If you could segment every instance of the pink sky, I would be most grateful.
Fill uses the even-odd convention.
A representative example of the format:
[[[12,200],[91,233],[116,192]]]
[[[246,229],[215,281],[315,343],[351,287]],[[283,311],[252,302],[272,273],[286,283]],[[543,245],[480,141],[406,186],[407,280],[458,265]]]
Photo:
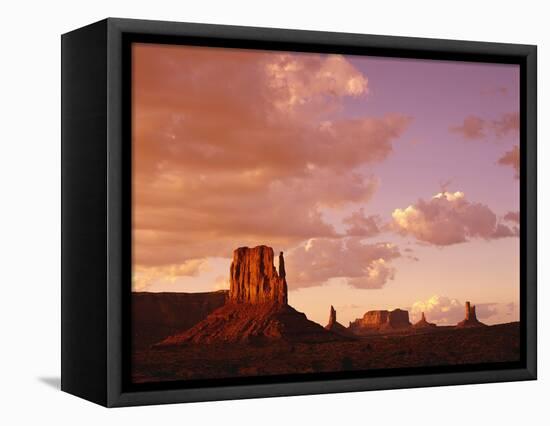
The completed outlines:
[[[171,291],[194,292],[226,288],[233,248],[263,244],[285,252],[290,304],[323,325],[327,320],[330,305],[334,305],[344,325],[371,309],[409,308],[413,321],[425,310],[428,320],[452,325],[462,318],[464,300],[478,305],[478,316],[488,324],[519,319],[519,206],[518,157],[519,67],[504,65],[141,44],[133,46],[134,291]]]

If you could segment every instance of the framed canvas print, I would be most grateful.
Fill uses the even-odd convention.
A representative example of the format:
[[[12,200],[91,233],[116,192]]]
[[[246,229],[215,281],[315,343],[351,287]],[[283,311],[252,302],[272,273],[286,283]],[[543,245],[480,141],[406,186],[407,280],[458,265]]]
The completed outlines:
[[[536,379],[536,46],[116,19],[107,19],[62,36],[62,390],[107,406],[119,406]]]

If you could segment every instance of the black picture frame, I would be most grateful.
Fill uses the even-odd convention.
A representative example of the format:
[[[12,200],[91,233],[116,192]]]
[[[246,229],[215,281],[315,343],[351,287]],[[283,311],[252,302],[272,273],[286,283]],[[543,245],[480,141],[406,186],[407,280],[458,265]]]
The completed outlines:
[[[526,380],[537,378],[537,133],[537,46],[527,45],[382,36],[109,18],[62,35],[62,306],[61,389],[67,392],[108,407],[216,400],[451,385]],[[362,374],[342,373],[233,380],[217,380],[187,383],[178,382],[141,386],[129,383],[129,302],[131,283],[131,155],[130,124],[131,65],[130,44],[137,41],[148,42],[256,49],[355,54],[394,57],[520,64],[520,204],[521,212],[520,255],[520,306],[521,360],[516,363],[388,370]]]

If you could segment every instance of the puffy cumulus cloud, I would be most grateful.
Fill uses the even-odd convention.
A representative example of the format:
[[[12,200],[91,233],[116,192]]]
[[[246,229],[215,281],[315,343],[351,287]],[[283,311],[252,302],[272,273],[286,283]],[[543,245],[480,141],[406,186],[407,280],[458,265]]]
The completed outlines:
[[[519,180],[519,148],[517,144],[511,150],[504,153],[498,160],[498,164],[505,166],[510,166],[514,169],[515,173],[514,177]]]
[[[393,222],[391,227],[404,235],[410,235],[421,241],[438,246],[444,246],[466,242],[472,238],[494,239],[516,235],[515,231],[497,220],[497,216],[485,204],[469,202],[463,192],[443,192],[437,194],[428,201],[421,199],[414,204],[402,209],[395,209],[392,214]]]
[[[509,134],[518,134],[520,125],[518,112],[514,112],[510,113],[504,113],[499,118],[492,120],[487,120],[474,115],[467,116],[459,126],[452,126],[448,129],[454,133],[458,133],[468,140],[482,139],[486,137],[488,131],[492,132],[498,139]]]
[[[415,302],[411,308],[411,320],[414,322],[420,320],[422,312],[424,312],[428,321],[445,326],[454,325],[461,321],[465,318],[465,302],[454,298],[450,298],[446,296],[435,295],[426,300]],[[508,303],[471,303],[476,306],[476,315],[479,320],[491,324],[517,321],[519,317],[519,311],[516,303],[512,302]]]
[[[421,317],[422,312],[424,312],[428,321],[431,322],[442,325],[453,325],[465,318],[465,311],[464,304],[458,300],[443,296],[435,295],[424,301],[418,301],[413,304],[411,308],[411,319],[414,321],[418,321]]]
[[[391,264],[392,260],[400,257],[399,249],[394,244],[386,243],[365,244],[360,238],[321,238],[319,239],[311,239],[304,244],[286,253],[286,268],[289,284],[292,289],[303,287],[308,287],[321,285],[331,279],[336,278],[344,279],[348,285],[358,288],[367,289],[381,288],[394,277],[395,269]]]
[[[259,164],[271,175],[301,174],[308,164],[344,170],[363,164],[383,159],[391,150],[391,141],[405,130],[411,119],[398,113],[379,117],[330,120],[325,111],[340,108],[343,98],[366,93],[368,80],[342,56],[307,54],[281,55],[267,52],[178,46],[136,45],[134,49],[134,142],[137,146],[134,159],[137,170],[168,168],[176,165],[195,170],[240,170],[256,169]],[[300,104],[291,115],[282,110],[281,104]]]
[[[377,236],[381,231],[382,221],[379,215],[372,215],[366,216],[363,208],[360,208],[358,211],[354,212],[349,216],[343,219],[343,223],[348,226],[346,234],[350,236],[368,237]]]
[[[278,109],[286,111],[291,111],[296,109],[321,103],[326,104],[325,97],[352,96],[356,97],[367,93],[368,78],[357,71],[345,58],[339,55],[327,55],[323,56],[313,55],[278,54],[272,56],[265,66],[269,87],[276,91],[275,104]]]
[[[334,208],[348,202],[364,203],[368,201],[378,186],[377,179],[349,173],[333,175],[318,171],[309,173],[303,178],[278,179],[261,186],[252,178],[244,175],[239,180],[233,175],[208,175],[203,179],[199,176],[185,176],[175,181],[159,183],[160,191],[151,183],[136,187],[136,197],[142,197],[143,201],[134,213],[134,253],[137,263],[145,265],[156,265],[176,262],[188,258],[214,256],[227,257],[236,246],[267,244],[284,248],[291,247],[311,237],[338,237],[334,227],[323,220],[321,210],[327,207]]]
[[[180,264],[172,264],[163,266],[149,267],[138,265],[134,268],[132,279],[132,291],[146,291],[154,282],[161,281],[172,283],[176,281],[177,278],[185,276],[196,276],[207,267],[207,263],[206,259],[189,259]]]
[[[351,287],[366,289],[378,289],[383,287],[387,281],[394,279],[395,272],[395,268],[389,265],[386,260],[382,258],[378,258],[369,263],[364,270],[363,276],[355,277],[348,277],[347,282]]]
[[[498,224],[497,224],[495,229],[492,235],[492,238],[498,239],[499,238],[512,237],[519,236],[519,228],[517,227],[512,227],[512,228],[506,225],[500,223]]]
[[[520,217],[519,215],[519,211],[509,211],[511,212],[507,212],[504,216],[504,220],[518,224],[519,224]]]
[[[458,126],[452,126],[449,130],[454,133],[457,133],[461,135],[466,139],[472,140],[475,139],[480,139],[485,137],[485,121],[479,117],[475,116],[469,116],[464,119],[462,124]]]
[[[377,117],[361,116],[343,120],[338,113],[345,99],[367,96],[369,80],[342,55],[284,54],[259,51],[137,44],[133,48],[133,112],[134,252],[136,265],[151,267],[176,264],[186,260],[215,256],[227,257],[236,246],[267,244],[285,249],[293,247],[310,238],[337,238],[339,233],[323,217],[322,210],[340,208],[347,203],[367,203],[378,186],[378,179],[367,174],[363,166],[383,161],[391,154],[393,144],[408,128],[412,118],[395,113]]]

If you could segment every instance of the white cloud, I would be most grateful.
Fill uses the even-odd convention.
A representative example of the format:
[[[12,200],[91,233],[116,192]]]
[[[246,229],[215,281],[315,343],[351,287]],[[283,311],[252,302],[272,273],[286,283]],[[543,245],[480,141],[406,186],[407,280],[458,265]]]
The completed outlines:
[[[333,278],[341,278],[350,286],[367,289],[383,287],[388,281],[393,279],[395,270],[391,263],[393,259],[400,257],[399,249],[393,244],[387,243],[379,243],[367,244],[362,242],[360,238],[334,238],[330,239],[322,238],[320,239],[311,239],[306,243],[286,253],[287,279],[291,289],[321,285]]]
[[[517,236],[516,230],[502,223],[498,222],[496,214],[487,206],[481,203],[471,202],[467,200],[464,193],[458,191],[453,193],[447,192],[438,193],[428,201],[421,199],[414,204],[402,209],[395,209],[392,214],[393,222],[392,227],[401,234],[414,236],[418,240],[439,246],[444,246],[466,242],[473,238],[493,239],[507,237]]]
[[[445,296],[435,295],[426,300],[415,302],[411,308],[411,320],[414,322],[418,321],[421,317],[422,312],[424,312],[428,321],[444,326],[455,325],[465,318],[465,301],[463,301]],[[478,320],[491,324],[511,322],[519,320],[519,313],[518,306],[515,302],[505,303],[478,303],[471,301],[472,305],[476,305],[476,313]]]
[[[146,267],[137,265],[133,270],[132,285],[132,291],[145,291],[155,282],[159,280],[170,283],[175,282],[177,278],[185,276],[197,276],[199,273],[207,268],[207,259],[190,259],[180,264],[173,264],[161,266]]]

